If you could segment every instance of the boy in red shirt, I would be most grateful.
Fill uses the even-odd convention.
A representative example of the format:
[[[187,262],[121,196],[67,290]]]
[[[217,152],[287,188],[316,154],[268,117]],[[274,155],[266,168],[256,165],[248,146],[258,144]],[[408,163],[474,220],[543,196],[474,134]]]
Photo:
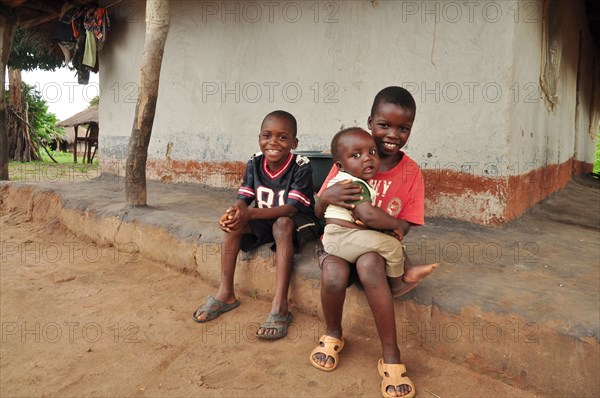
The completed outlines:
[[[318,258],[322,268],[321,299],[326,325],[325,335],[321,337],[318,347],[312,351],[309,360],[318,370],[333,371],[339,363],[339,354],[343,348],[342,317],[346,288],[355,278],[361,282],[374,317],[382,348],[382,357],[378,363],[378,371],[382,378],[381,392],[384,397],[413,397],[415,393],[414,383],[405,375],[407,369],[402,365],[398,346],[392,293],[385,272],[385,260],[379,254],[372,252],[359,257],[355,265],[326,253]],[[416,112],[416,104],[411,94],[402,87],[388,87],[376,94],[368,121],[368,125],[376,144],[380,162],[380,170],[369,182],[377,192],[377,206],[398,219],[400,228],[397,233],[403,236],[408,233],[412,225],[424,225],[424,181],[418,165],[401,151],[410,135]],[[349,180],[340,182],[320,191],[315,210],[316,216],[323,217],[325,209],[332,204],[351,210],[355,206],[350,202],[359,200],[363,189]],[[406,260],[403,278],[403,290],[409,291],[422,279],[432,272],[435,265],[415,265]],[[333,174],[337,174],[337,170],[332,170],[329,177]]]

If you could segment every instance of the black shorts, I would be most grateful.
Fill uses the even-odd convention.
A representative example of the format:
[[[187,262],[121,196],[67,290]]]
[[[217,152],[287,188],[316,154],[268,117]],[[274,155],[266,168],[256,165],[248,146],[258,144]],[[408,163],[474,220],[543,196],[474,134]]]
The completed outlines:
[[[277,219],[264,219],[260,220],[250,220],[249,225],[253,234],[243,234],[241,240],[241,250],[245,252],[251,251],[264,244],[274,242],[273,231],[273,225]],[[297,213],[292,219],[294,223],[294,231],[292,239],[295,253],[298,253],[300,247],[306,242],[317,239],[320,235],[320,221],[314,216],[301,213]],[[273,243],[270,250],[275,251],[277,246]]]
[[[331,254],[327,253],[324,249],[321,239],[318,239],[318,242],[316,246],[315,253],[318,259],[319,268],[322,270],[322,266],[327,257],[331,256]],[[347,288],[354,284],[356,284],[358,288],[362,287],[356,268],[356,264],[349,264],[350,272],[347,284]]]

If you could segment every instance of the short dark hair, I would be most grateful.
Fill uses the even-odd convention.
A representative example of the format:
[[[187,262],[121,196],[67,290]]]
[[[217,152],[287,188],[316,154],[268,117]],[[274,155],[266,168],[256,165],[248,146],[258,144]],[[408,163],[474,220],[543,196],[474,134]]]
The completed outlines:
[[[297,123],[296,119],[291,113],[281,110],[276,110],[272,112],[271,112],[265,116],[261,124],[261,129],[262,131],[262,126],[266,120],[270,117],[276,117],[280,118],[285,119],[291,123],[293,130],[293,132],[294,138],[297,134]]]
[[[371,117],[375,116],[375,113],[380,105],[390,103],[405,108],[412,110],[414,115],[416,112],[416,105],[415,101],[413,97],[409,91],[401,87],[395,86],[391,86],[385,88],[378,93],[375,98],[371,110]]]
[[[331,152],[333,161],[336,162],[339,158],[339,143],[342,138],[352,132],[357,131],[363,132],[368,135],[371,135],[366,131],[359,127],[350,127],[342,130],[335,134],[331,142]]]

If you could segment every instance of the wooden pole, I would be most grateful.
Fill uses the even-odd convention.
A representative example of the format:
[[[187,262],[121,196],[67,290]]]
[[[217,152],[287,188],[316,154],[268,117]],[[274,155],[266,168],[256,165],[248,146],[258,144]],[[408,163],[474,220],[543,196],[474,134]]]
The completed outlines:
[[[126,204],[133,206],[146,206],[147,202],[146,177],[146,166],[148,149],[155,113],[158,94],[160,70],[170,23],[170,0],[146,0],[146,24],[145,41],[140,74],[139,92],[133,125],[128,147],[125,182]]]
[[[90,125],[91,124],[88,124],[85,135],[84,146],[84,153],[82,163],[86,164],[86,155],[89,160],[88,150],[89,146]]]
[[[6,66],[11,49],[17,23],[16,18],[5,16],[0,13],[0,180],[9,180],[8,163],[9,156],[8,153],[8,119],[6,103],[4,99]]]
[[[74,163],[77,163],[77,158],[78,140],[78,125],[75,125],[74,128],[74,140],[75,138],[74,145]]]

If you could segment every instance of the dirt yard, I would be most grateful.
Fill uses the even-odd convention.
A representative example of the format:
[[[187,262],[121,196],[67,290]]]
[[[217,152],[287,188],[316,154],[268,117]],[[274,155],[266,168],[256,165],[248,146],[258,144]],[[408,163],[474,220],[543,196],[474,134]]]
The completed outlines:
[[[376,370],[379,349],[378,341],[350,333],[337,370],[331,373],[318,371],[309,364],[308,357],[324,327],[317,319],[295,311],[295,319],[287,339],[272,342],[257,340],[253,335],[269,309],[269,303],[241,295],[242,306],[207,324],[197,324],[191,320],[192,311],[215,289],[197,278],[177,272],[163,265],[142,258],[129,247],[101,247],[72,235],[57,223],[37,224],[25,213],[0,213],[1,249],[1,312],[2,338],[0,350],[0,396],[196,396],[211,397],[234,396],[306,396],[317,397],[352,396],[379,396],[380,379]],[[509,386],[446,361],[431,356],[420,347],[403,347],[403,358],[420,397],[480,396],[531,397],[536,395]]]

